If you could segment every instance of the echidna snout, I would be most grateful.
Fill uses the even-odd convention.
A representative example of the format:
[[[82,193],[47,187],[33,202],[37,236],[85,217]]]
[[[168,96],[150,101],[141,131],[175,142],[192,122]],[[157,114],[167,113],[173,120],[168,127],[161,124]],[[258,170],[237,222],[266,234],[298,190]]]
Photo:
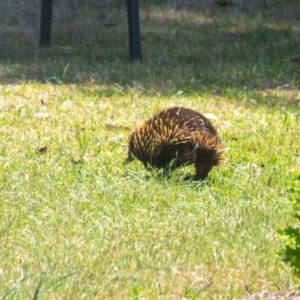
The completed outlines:
[[[123,165],[126,165],[130,163],[134,160],[134,158],[131,152],[129,151],[128,150],[128,155],[127,159],[123,162]]]
[[[201,114],[193,110],[181,107],[173,107],[162,111],[146,121],[142,126],[131,133],[128,139],[128,157],[123,164],[129,163],[135,158],[141,161],[147,167],[162,168],[166,171],[173,170],[181,166],[186,165],[194,164],[196,169],[195,180],[203,180],[208,174],[214,166],[218,166],[222,159],[224,149],[216,130],[207,118]]]

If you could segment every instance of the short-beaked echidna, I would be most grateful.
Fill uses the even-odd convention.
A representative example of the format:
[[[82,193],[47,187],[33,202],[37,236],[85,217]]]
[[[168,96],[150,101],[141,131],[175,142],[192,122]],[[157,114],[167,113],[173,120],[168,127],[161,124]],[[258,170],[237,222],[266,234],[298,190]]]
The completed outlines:
[[[203,180],[211,170],[213,166],[218,166],[221,162],[224,149],[215,129],[208,119],[203,115],[193,110],[181,107],[173,107],[162,111],[145,122],[142,127],[132,132],[128,140],[128,157],[124,163],[129,163],[135,158],[141,161],[146,167],[152,166],[159,169],[172,170],[183,165],[195,164],[196,170],[195,180]]]

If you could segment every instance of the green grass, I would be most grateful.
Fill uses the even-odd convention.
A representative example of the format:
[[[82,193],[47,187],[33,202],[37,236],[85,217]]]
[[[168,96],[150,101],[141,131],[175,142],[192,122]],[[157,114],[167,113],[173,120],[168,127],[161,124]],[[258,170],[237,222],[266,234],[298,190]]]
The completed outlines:
[[[95,2],[74,1],[75,6],[65,1],[55,8],[52,48],[38,49],[38,5],[33,1],[34,11],[20,1],[4,2],[0,5],[6,12],[0,32],[0,132],[1,136],[0,151],[0,299],[228,299],[247,295],[246,286],[253,292],[295,289],[300,283],[276,254],[282,245],[276,231],[293,223],[286,183],[292,171],[300,168],[299,60],[300,26],[297,20],[299,9],[297,1],[261,7],[232,7],[223,9],[213,6],[190,7],[186,4],[177,9],[175,4],[153,5],[149,2],[141,3],[142,63],[128,63],[126,11],[123,3],[100,5]],[[127,155],[126,140],[131,131],[156,112],[173,105],[180,105],[216,115],[214,123],[227,149],[223,165],[213,170],[205,182],[184,181],[185,174],[194,172],[193,166],[177,170],[168,180],[147,172],[138,161],[124,168],[123,163]],[[117,24],[107,28],[109,22]]]

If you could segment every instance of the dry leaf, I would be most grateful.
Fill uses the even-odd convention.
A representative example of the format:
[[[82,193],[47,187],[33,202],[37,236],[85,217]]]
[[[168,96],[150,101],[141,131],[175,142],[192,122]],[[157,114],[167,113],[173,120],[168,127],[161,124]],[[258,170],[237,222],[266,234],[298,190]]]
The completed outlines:
[[[40,155],[45,154],[47,152],[48,148],[45,146],[46,147],[42,147],[37,150]]]
[[[217,121],[218,121],[218,118],[215,114],[211,113],[205,113],[204,116],[209,119],[211,119]]]
[[[107,123],[106,122],[105,127],[108,131],[115,130],[129,130],[130,128],[126,126],[118,125],[112,125]]]

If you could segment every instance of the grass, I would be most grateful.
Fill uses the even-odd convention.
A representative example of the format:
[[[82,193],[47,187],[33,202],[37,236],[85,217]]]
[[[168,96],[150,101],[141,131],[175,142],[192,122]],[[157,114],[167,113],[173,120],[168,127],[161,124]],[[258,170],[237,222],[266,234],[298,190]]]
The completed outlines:
[[[248,287],[252,292],[295,289],[300,283],[276,254],[282,245],[275,231],[293,223],[286,185],[292,171],[300,168],[299,151],[299,59],[300,27],[298,19],[299,4],[294,1],[261,7],[242,6],[223,8],[212,6],[192,6],[169,2],[164,5],[141,2],[141,22],[143,63],[128,63],[126,12],[122,3],[71,2],[63,1],[55,7],[52,48],[38,49],[38,4],[4,1],[1,5],[6,12],[0,32],[0,131],[1,135],[0,152],[0,209],[1,213],[0,228],[0,299],[228,299],[246,296]],[[127,155],[126,140],[130,132],[154,113],[174,105],[180,105],[215,115],[214,123],[227,149],[224,165],[211,171],[209,180],[201,183],[183,180],[186,174],[194,172],[192,167],[177,170],[168,180],[148,173],[138,161],[126,167],[122,165]]]

